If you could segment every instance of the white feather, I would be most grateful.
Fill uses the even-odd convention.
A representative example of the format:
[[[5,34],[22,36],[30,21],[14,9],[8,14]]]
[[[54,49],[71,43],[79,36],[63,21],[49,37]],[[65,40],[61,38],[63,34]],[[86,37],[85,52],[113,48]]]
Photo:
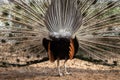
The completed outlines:
[[[82,21],[81,12],[78,11],[75,5],[73,0],[53,0],[53,1],[48,9],[48,10],[45,17],[45,22],[46,26],[50,32],[51,34],[50,36],[58,38],[61,37],[70,37],[80,28]]]
[[[51,31],[50,36],[57,38],[62,38],[67,37],[65,38],[69,38],[73,35],[68,31],[68,32],[64,30],[66,29],[60,29],[59,32],[52,32]]]

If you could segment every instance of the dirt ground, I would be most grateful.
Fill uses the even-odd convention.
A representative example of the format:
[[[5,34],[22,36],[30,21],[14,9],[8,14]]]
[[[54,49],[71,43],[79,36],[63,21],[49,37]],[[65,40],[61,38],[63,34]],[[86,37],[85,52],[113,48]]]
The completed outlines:
[[[35,64],[37,65],[32,65],[28,67],[16,68],[0,68],[0,80],[120,80],[120,66],[116,67],[105,66],[101,65],[96,65],[92,63],[76,59],[74,59],[67,62],[68,69],[71,74],[72,75],[65,75],[61,77],[58,76],[56,65],[56,61],[55,63],[51,63],[48,61],[43,63]],[[64,70],[62,66],[61,69],[62,67],[62,72],[64,72]],[[61,66],[63,63],[63,61],[61,61]]]

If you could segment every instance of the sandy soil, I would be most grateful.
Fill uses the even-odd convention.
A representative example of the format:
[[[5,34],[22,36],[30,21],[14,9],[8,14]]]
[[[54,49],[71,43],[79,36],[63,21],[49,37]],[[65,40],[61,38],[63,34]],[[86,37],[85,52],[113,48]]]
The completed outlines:
[[[100,65],[95,65],[92,63],[91,63],[84,61],[76,59],[74,59],[72,60],[67,62],[69,72],[71,72],[71,75],[65,75],[61,77],[59,77],[57,72],[56,65],[55,63],[51,63],[48,61],[43,63],[35,64],[37,65],[32,65],[28,67],[16,68],[0,68],[0,80],[120,80],[120,66],[116,67],[111,67]],[[61,69],[62,67],[62,72],[64,72],[64,70],[62,66]],[[61,64],[63,64],[63,61],[61,61]]]

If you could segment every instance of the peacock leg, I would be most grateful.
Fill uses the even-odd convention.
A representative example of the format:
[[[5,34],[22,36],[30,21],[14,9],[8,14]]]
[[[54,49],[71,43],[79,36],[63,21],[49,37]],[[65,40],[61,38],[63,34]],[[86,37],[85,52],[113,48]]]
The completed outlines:
[[[65,60],[64,64],[65,74],[69,75],[72,74],[68,72],[66,64],[67,60]]]
[[[63,76],[63,73],[61,73],[60,64],[59,57],[57,60],[57,65],[59,76]]]

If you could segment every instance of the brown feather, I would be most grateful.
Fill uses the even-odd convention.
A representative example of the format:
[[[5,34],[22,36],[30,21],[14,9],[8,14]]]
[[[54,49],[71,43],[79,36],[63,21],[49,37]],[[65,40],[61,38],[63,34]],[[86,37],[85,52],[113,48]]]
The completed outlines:
[[[70,48],[69,46],[70,50],[69,53],[70,51],[69,55],[70,59],[73,59],[75,52],[74,43],[72,39],[70,41]]]
[[[49,60],[52,62],[56,61],[55,60],[53,55],[50,49],[50,43],[49,41],[48,48],[48,52]]]

